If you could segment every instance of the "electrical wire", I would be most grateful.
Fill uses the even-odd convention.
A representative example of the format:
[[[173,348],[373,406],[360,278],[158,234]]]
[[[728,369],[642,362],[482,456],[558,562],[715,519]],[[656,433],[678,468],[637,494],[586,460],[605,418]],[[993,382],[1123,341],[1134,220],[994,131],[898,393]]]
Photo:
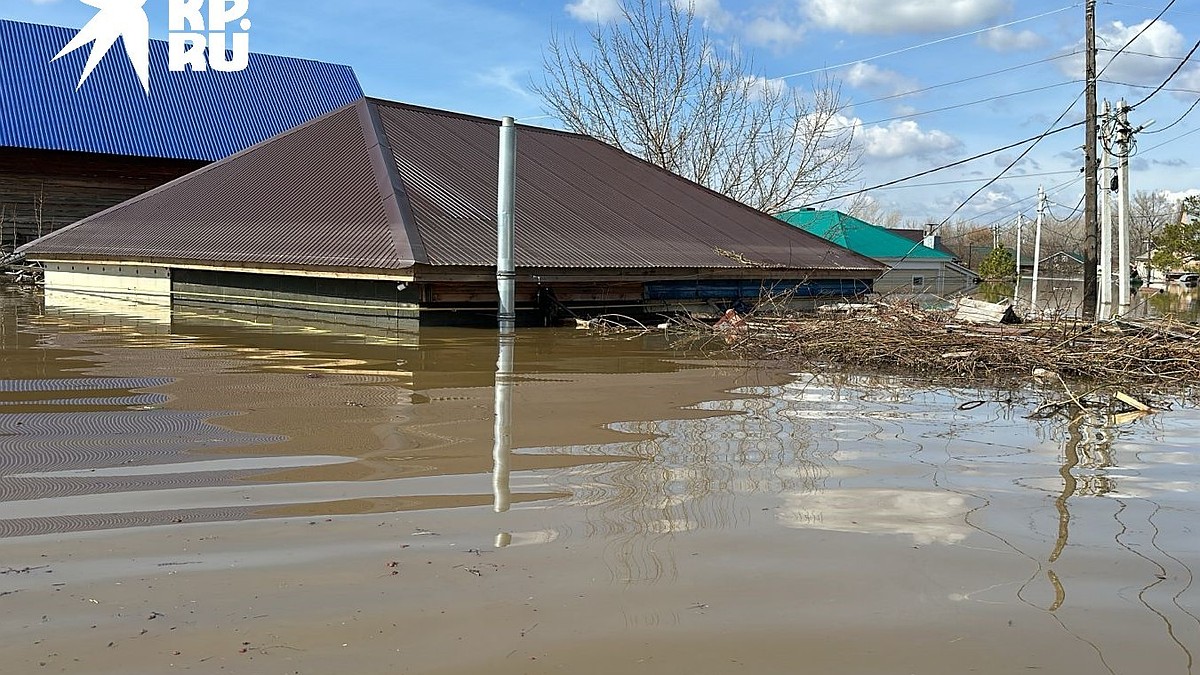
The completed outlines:
[[[1192,47],[1187,54],[1161,84],[1139,102],[1129,106],[1129,110],[1135,109],[1149,100],[1158,93],[1181,71],[1183,67],[1190,59],[1200,47],[1200,41],[1197,41]]]
[[[1037,20],[1081,6],[1078,3],[1046,12],[1035,16],[1014,20],[1009,22],[936,39],[931,41],[894,50],[873,56],[834,65],[817,68],[781,76],[773,79],[788,79],[832,70],[889,57],[949,41],[978,34],[996,29],[1036,20]]]
[[[1129,40],[1118,50],[1114,53],[1112,57],[1100,70],[1096,75],[1097,79],[1115,62],[1116,58],[1124,52],[1151,27],[1160,20],[1165,13],[1175,4],[1176,0],[1170,0],[1167,5],[1160,10],[1159,13],[1144,26]]]
[[[853,105],[864,105],[907,97],[915,94],[922,93],[949,86],[956,85],[1018,70],[1033,66],[1051,62],[1083,53],[1081,49],[1071,52],[1026,63],[943,83],[897,93],[890,95],[862,101],[856,101]]]
[[[1198,127],[1189,131],[1170,139],[1168,139],[1158,144],[1142,150],[1141,153],[1144,154],[1174,142],[1195,133],[1200,132],[1200,127]]]
[[[807,208],[850,197],[867,192],[888,187],[934,173],[961,165],[1017,147],[1027,143],[1036,143],[1047,137],[1084,125],[1085,121],[1081,121],[1056,129],[1051,128],[1042,134],[1024,139],[999,148],[984,152],[953,162],[890,181],[844,194],[807,203],[799,208]],[[1055,123],[1066,117],[1064,113]]]
[[[1141,84],[1105,79],[1099,79],[1098,82],[1136,89],[1154,89],[1158,85]],[[1173,93],[1195,94],[1200,95],[1200,90],[1194,89],[1174,87],[1163,87],[1162,91]]]
[[[1010,97],[1034,93],[1073,84],[1078,84],[1083,80],[1071,80],[1048,85],[996,95],[985,98],[928,110],[920,111],[869,121],[860,121],[855,124],[823,130],[826,134],[855,129],[867,126],[928,115],[972,106],[990,102]],[[795,120],[794,116],[789,118]]]
[[[1158,129],[1140,132],[1144,134],[1155,134],[1164,132],[1182,122],[1200,103],[1200,98],[1197,98],[1180,117],[1171,123]]]
[[[961,184],[976,183],[986,181],[986,178],[975,178],[971,179],[964,179],[905,185],[897,185],[886,188],[880,188],[883,190],[906,189],[911,188],[934,187]],[[1010,180],[1017,179],[1049,176],[1054,175],[1075,174],[1079,172],[1073,169],[1068,171],[1056,171],[1025,174],[1009,176],[1002,178]]]
[[[1105,2],[1104,4],[1116,7],[1121,7],[1135,9],[1149,10],[1153,11],[1155,8],[1147,6],[1113,2]],[[1173,14],[1177,15],[1200,16],[1200,13],[1196,12],[1191,12],[1184,10],[1176,9]]]

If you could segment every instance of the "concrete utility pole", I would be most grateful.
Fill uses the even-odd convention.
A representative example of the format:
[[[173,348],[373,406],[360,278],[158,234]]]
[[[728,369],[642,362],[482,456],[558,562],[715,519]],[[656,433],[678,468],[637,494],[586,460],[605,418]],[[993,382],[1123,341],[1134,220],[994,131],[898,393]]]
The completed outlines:
[[[1084,208],[1084,229],[1083,255],[1084,261],[1082,315],[1084,319],[1094,319],[1098,299],[1097,274],[1097,170],[1096,145],[1098,133],[1097,118],[1095,20],[1096,0],[1085,0],[1085,113],[1086,119],[1084,152],[1085,156],[1084,175],[1085,179]]]
[[[1037,217],[1036,221],[1031,295],[1031,312],[1037,312],[1038,289],[1041,257],[1041,246],[1042,232],[1046,202],[1045,193],[1043,187],[1039,185],[1038,192]]]
[[[1098,169],[1097,178],[1099,188],[1099,231],[1100,237],[1098,283],[1098,302],[1099,312],[1097,316],[1098,320],[1106,320],[1111,317],[1112,301],[1112,225],[1110,191],[1110,178],[1111,156],[1109,150],[1113,141],[1106,133],[1112,129],[1110,103],[1106,100],[1102,104],[1103,136],[1100,143],[1101,159]]]
[[[1024,219],[1023,213],[1018,213],[1017,217],[1016,232],[1015,263],[1016,261],[1016,282],[1014,288],[1014,305],[1019,296],[1021,279],[1022,263],[1022,235]]]
[[[1129,165],[1129,157],[1133,150],[1132,141],[1133,130],[1128,121],[1129,108],[1124,99],[1120,99],[1117,105],[1117,136],[1119,169],[1118,224],[1118,316],[1125,314],[1130,308],[1130,280]]]

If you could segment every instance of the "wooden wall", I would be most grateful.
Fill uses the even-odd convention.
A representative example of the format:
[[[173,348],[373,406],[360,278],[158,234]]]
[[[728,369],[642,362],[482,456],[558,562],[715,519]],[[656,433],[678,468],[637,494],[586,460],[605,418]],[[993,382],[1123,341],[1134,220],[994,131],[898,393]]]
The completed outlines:
[[[122,202],[203,166],[204,162],[185,160],[154,159],[66,152],[0,148],[0,250],[7,251],[50,232]]]

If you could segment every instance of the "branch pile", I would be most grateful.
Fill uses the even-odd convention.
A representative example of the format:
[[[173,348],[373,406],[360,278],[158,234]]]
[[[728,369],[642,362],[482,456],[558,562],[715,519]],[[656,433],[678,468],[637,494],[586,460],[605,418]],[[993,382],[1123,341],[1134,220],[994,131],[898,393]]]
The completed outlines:
[[[1163,393],[1187,391],[1200,379],[1200,332],[1195,327],[1166,320],[1098,325],[1068,321],[1010,326],[955,323],[952,312],[920,310],[904,305],[882,305],[846,312],[790,316],[749,315],[736,328],[718,327],[713,335],[742,357],[783,361],[797,367],[850,366],[891,373],[978,382],[999,382],[1026,379],[1040,372],[1070,380]]]

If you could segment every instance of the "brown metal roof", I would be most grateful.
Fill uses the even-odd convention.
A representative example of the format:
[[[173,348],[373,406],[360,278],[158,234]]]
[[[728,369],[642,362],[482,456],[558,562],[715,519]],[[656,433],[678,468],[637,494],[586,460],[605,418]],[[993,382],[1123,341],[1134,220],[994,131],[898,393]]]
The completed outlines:
[[[365,99],[27,245],[24,250],[31,259],[65,256],[84,259],[161,260],[388,270],[406,269],[416,263],[440,266],[495,266],[498,121],[389,102]],[[515,218],[516,263],[520,267],[561,268],[721,268],[774,267],[798,270],[856,270],[877,273],[881,265],[590,138],[536,127],[519,126]]]

